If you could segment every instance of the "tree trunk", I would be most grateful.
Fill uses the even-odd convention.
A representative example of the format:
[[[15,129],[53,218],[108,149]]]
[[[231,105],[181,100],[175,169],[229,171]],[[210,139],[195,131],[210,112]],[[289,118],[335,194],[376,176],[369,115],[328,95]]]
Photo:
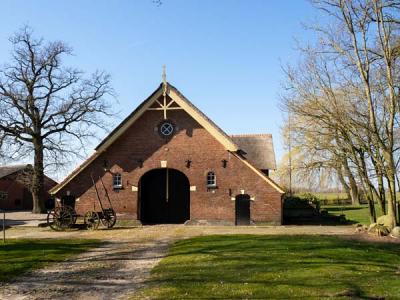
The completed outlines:
[[[392,223],[393,228],[395,226],[397,222],[396,203],[396,199],[395,182],[395,178],[394,173],[389,170],[388,179],[388,184],[389,196],[387,210],[387,215],[390,216],[391,220],[393,224]]]
[[[397,190],[400,194],[400,175],[399,177],[398,172],[396,172],[396,178],[397,186]]]
[[[44,202],[44,173],[43,150],[43,143],[41,139],[36,139],[34,142],[34,162],[33,173],[32,178],[31,189],[33,204],[33,208],[32,213],[45,213]]]
[[[392,224],[393,228],[397,223],[396,200],[396,181],[395,176],[396,172],[396,168],[393,157],[393,153],[388,152],[384,152],[383,155],[387,162],[387,166],[385,169],[385,174],[387,179],[388,191],[389,191],[388,195],[389,195],[387,203],[387,212],[386,214],[390,217]]]
[[[376,213],[374,205],[374,201],[371,197],[372,192],[370,191],[367,195],[368,203],[369,207],[370,223],[376,223]]]
[[[353,174],[350,169],[348,165],[347,160],[345,160],[343,164],[345,174],[349,181],[350,192],[351,196],[352,204],[355,205],[359,206],[360,204],[360,197],[358,187]]]
[[[376,213],[374,205],[374,196],[378,197],[378,194],[373,184],[371,183],[365,161],[365,155],[363,151],[357,151],[358,155],[357,156],[353,148],[352,150],[353,150],[354,157],[356,160],[357,164],[356,164],[360,179],[363,186],[363,190],[365,191],[368,202],[369,208],[370,219],[371,223],[375,223],[376,221]]]
[[[348,199],[351,199],[351,193],[349,185],[347,183],[344,178],[343,172],[341,168],[342,167],[338,167],[337,169],[336,167],[336,173],[337,171],[338,178],[341,184],[344,189]]]
[[[379,195],[378,200],[383,214],[386,215],[387,212],[386,207],[386,197],[384,184],[383,180],[383,176],[380,174],[377,175],[378,187]]]

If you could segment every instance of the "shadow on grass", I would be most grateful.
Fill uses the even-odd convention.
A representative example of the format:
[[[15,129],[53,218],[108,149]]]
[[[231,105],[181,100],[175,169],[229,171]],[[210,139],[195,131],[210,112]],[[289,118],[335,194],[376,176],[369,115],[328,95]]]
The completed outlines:
[[[333,215],[328,213],[323,213],[325,214],[321,214],[309,216],[297,216],[299,217],[293,216],[294,217],[284,215],[283,220],[283,225],[316,225],[335,226],[339,226],[356,224],[359,223],[353,220],[349,220],[344,216],[337,215]]]
[[[358,242],[341,239],[337,237],[317,236],[270,236],[236,235],[234,236],[214,236],[200,237],[177,242],[171,250],[169,255],[154,269],[150,287],[144,290],[144,295],[156,298],[168,299],[185,298],[217,299],[224,298],[279,299],[331,297],[343,298],[382,299],[382,296],[396,296],[400,290],[400,285],[396,271],[400,263],[400,251],[397,244],[374,244],[366,242]]]
[[[0,245],[0,282],[4,281],[8,281],[17,276],[23,273],[43,266],[49,263],[61,261],[99,245],[100,241],[90,240],[61,240],[45,239],[41,240],[31,239],[21,239],[19,240],[7,240],[6,244]]]
[[[346,206],[340,207],[334,206],[336,207],[327,207],[325,208],[329,210],[330,211],[338,211],[336,212],[345,211],[356,211],[365,209],[365,207]]]

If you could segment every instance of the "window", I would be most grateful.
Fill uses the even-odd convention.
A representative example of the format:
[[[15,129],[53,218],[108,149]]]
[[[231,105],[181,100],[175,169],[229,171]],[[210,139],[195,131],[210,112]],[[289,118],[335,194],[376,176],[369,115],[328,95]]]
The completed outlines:
[[[122,178],[121,174],[118,173],[113,175],[113,188],[122,188]]]
[[[8,193],[4,191],[0,191],[0,201],[6,201],[8,197]]]
[[[174,124],[170,121],[169,120],[165,120],[159,124],[158,129],[160,135],[165,138],[169,138],[173,135],[175,128]]]
[[[216,176],[214,172],[211,171],[207,173],[207,187],[209,188],[216,187]]]

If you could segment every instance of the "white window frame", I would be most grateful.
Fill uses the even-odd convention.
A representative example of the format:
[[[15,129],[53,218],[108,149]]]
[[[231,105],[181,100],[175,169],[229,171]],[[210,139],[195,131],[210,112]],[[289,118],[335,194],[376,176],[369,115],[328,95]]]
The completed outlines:
[[[122,188],[122,175],[119,173],[117,173],[113,175],[113,187],[114,189],[118,189]]]
[[[207,184],[207,188],[215,188],[217,185],[217,180],[216,175],[214,171],[209,171],[207,174],[206,182]]]

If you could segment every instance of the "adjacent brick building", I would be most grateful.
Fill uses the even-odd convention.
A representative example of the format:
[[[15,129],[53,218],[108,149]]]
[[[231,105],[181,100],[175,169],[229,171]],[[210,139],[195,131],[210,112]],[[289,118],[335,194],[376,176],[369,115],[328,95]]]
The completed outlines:
[[[247,224],[254,222],[281,224],[282,216],[282,189],[268,177],[269,170],[276,168],[271,135],[243,135],[229,136],[201,112],[173,86],[164,82],[151,95],[98,145],[96,152],[59,184],[49,191],[59,199],[66,195],[76,197],[76,210],[80,215],[92,209],[99,210],[92,178],[101,186],[100,178],[104,183],[116,212],[137,219],[145,224],[164,223],[193,223],[201,221]]]
[[[30,164],[22,164],[20,165],[14,165],[0,166],[0,209],[7,210],[29,210],[33,208],[32,196],[29,188],[33,169]],[[46,191],[55,186],[58,183],[45,175],[44,182],[44,188]],[[45,200],[51,197],[47,192],[44,194]]]

